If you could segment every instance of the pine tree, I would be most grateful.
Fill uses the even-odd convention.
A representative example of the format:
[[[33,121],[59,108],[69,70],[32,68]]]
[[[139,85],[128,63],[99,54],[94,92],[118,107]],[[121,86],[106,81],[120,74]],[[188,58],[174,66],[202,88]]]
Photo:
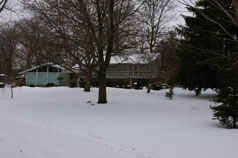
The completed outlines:
[[[172,100],[174,95],[173,87],[171,86],[168,93],[167,91],[165,95],[165,96]]]
[[[190,90],[213,88],[219,88],[221,85],[220,78],[221,80],[223,74],[223,70],[229,66],[226,61],[225,58],[230,55],[237,50],[237,43],[230,40],[227,34],[222,30],[220,26],[214,23],[207,19],[208,18],[212,19],[220,24],[233,35],[237,36],[237,30],[227,19],[226,15],[216,6],[209,0],[199,0],[194,7],[190,6],[187,9],[195,16],[184,16],[186,26],[181,26],[177,29],[180,34],[185,38],[181,45],[181,51],[179,54],[180,59],[179,66],[178,79],[182,85]],[[231,9],[232,0],[219,0],[219,3],[223,6],[228,10],[232,10]]]
[[[220,121],[221,123],[230,127],[237,128],[238,116],[238,41],[237,8],[233,0],[199,0],[194,7],[189,5],[188,10],[195,15],[192,17],[185,16],[186,26],[178,28],[179,33],[184,37],[183,49],[181,50],[180,57],[180,65],[178,78],[183,86],[191,90],[196,90],[204,88],[213,88],[217,90],[218,96],[213,100],[216,104],[216,106],[210,106],[213,111],[214,118]]]

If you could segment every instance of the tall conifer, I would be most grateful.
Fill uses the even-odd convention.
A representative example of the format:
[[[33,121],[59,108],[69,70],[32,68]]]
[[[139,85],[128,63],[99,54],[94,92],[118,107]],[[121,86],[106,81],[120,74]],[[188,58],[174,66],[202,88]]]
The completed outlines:
[[[237,30],[231,25],[224,12],[223,12],[213,3],[209,0],[199,0],[194,7],[190,6],[187,7],[188,11],[192,13],[192,16],[183,16],[186,23],[186,26],[179,26],[177,29],[181,36],[182,35],[184,41],[182,45],[182,50],[180,54],[180,64],[179,68],[178,79],[183,86],[191,90],[198,90],[210,88],[219,88],[221,85],[220,80],[222,77],[223,70],[228,67],[227,63],[225,59],[226,57],[231,55],[237,49],[236,43],[231,41],[226,33],[222,30],[220,26],[210,20],[215,21],[220,24],[227,30],[232,34],[237,35]],[[232,6],[232,0],[219,0],[219,3],[225,8],[230,11]]]
[[[178,29],[179,33],[184,37],[184,43],[180,55],[180,65],[178,78],[183,86],[192,90],[200,90],[203,88],[213,88],[217,90],[218,96],[213,101],[217,104],[211,107],[215,119],[219,120],[223,124],[235,128],[237,127],[238,117],[238,64],[238,23],[237,6],[235,5],[233,0],[199,0],[194,7],[189,5],[188,10],[193,13],[193,16],[184,16],[186,26],[180,26]]]

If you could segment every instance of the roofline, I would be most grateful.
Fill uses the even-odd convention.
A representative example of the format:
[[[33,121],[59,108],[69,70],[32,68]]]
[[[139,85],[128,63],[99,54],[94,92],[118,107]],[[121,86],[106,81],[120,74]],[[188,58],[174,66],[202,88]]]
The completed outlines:
[[[56,65],[55,65],[52,63],[45,63],[40,65],[39,65],[26,70],[19,73],[20,74],[25,74],[25,73],[39,68],[43,66],[51,66],[58,69],[64,70],[64,68],[60,66]]]
[[[128,64],[133,65],[145,65],[149,63],[111,63],[108,65],[124,65]]]

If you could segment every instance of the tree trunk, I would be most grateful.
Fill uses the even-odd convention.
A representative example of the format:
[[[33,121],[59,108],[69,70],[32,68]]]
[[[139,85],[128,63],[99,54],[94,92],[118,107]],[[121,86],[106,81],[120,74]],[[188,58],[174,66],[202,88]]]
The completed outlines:
[[[147,93],[150,93],[151,89],[151,85],[149,84],[148,83],[147,89]]]
[[[13,85],[12,80],[10,85],[11,87],[11,99],[13,99],[13,87],[12,83]]]
[[[106,104],[107,102],[106,87],[106,72],[102,73],[101,72],[98,76],[99,89],[98,102],[100,104]]]
[[[91,82],[91,70],[89,70],[86,75],[85,85],[84,90],[86,92],[90,92]]]
[[[197,96],[201,95],[201,93],[202,89],[200,88],[196,88],[195,91],[195,95]]]
[[[151,79],[149,79],[147,85],[147,93],[150,93],[152,87],[151,83]],[[152,75],[148,76],[151,77],[151,76]],[[150,71],[151,73],[151,68]]]

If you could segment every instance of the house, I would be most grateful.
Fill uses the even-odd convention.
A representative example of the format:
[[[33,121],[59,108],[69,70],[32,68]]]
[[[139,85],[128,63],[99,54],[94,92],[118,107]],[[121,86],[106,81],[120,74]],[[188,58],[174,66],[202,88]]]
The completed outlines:
[[[144,86],[150,81],[148,80],[158,80],[159,76],[161,76],[162,72],[159,71],[157,67],[154,66],[152,69],[150,64],[142,63],[112,63],[114,64],[110,64],[110,65],[107,72],[107,82],[108,86],[113,86],[111,87],[118,86],[123,86],[121,85],[128,86],[133,86],[133,84],[140,84]]]
[[[159,65],[157,61],[154,62],[149,64],[147,63],[143,63],[123,62],[115,62],[110,64],[106,74],[107,86],[114,87],[118,86],[121,87],[131,87],[134,85],[139,84],[143,86],[147,85],[147,83],[152,81],[152,82],[161,80],[163,73],[162,71],[159,71]],[[92,85],[94,86],[98,86],[97,79],[97,73],[94,71],[92,74]],[[85,79],[85,74],[79,70],[79,80],[83,83]]]
[[[20,73],[25,75],[26,85],[30,86],[33,85],[44,86],[51,85],[55,85],[59,86],[62,85],[66,85],[66,81],[67,81],[70,75],[71,74],[65,73],[63,73],[63,68],[57,65],[55,65],[51,63],[48,63],[44,64],[31,68]]]
[[[82,70],[81,72],[78,66],[74,66],[71,70],[67,70],[57,65],[51,63],[47,63],[32,68],[24,71],[19,74],[25,74],[26,85],[30,86],[32,85],[45,86],[49,85],[64,86],[69,86],[73,87],[78,86],[83,86],[85,81],[86,75]],[[154,81],[158,79],[162,74],[159,70],[157,64],[137,63],[110,63],[106,76],[107,82],[107,86],[115,87],[116,86],[122,87],[125,86],[132,86],[136,84],[145,85],[150,81]],[[98,86],[96,70],[92,74],[92,86]]]

